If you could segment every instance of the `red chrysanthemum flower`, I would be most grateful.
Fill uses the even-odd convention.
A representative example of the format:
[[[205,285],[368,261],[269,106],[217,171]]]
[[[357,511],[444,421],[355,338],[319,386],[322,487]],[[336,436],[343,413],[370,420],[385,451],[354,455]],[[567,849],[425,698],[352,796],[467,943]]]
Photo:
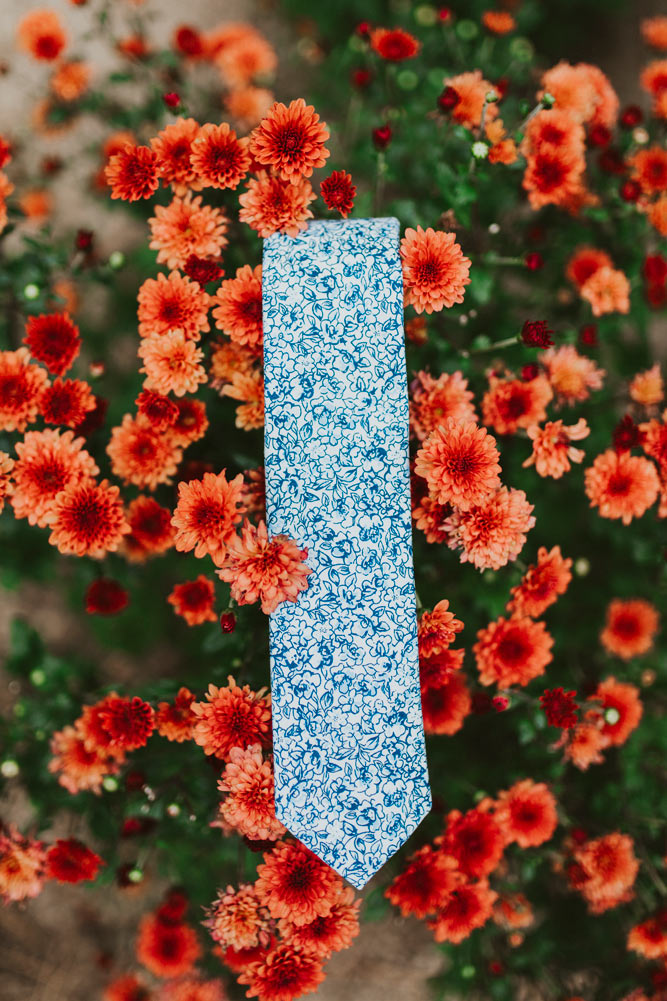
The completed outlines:
[[[46,858],[46,874],[47,878],[56,880],[61,883],[75,883],[94,880],[103,862],[101,858],[77,839],[58,839],[49,849]]]
[[[495,817],[503,829],[508,842],[515,842],[522,848],[535,847],[544,843],[552,837],[558,823],[558,819],[555,798],[544,783],[536,783],[530,779],[525,779],[516,783],[508,790],[500,793]]]
[[[51,62],[55,60],[60,55],[66,44],[67,38],[56,12],[49,9],[38,9],[26,14],[19,23],[17,32],[19,46],[26,51],[36,59]]]
[[[632,927],[628,935],[627,944],[628,949],[634,951],[648,959],[662,959],[667,958],[667,909],[662,909],[658,913],[639,924]]]
[[[453,890],[447,900],[434,917],[427,922],[434,933],[434,937],[437,942],[449,942],[458,944],[470,935],[473,930],[484,925],[491,916],[498,895],[490,889],[486,880],[481,880],[475,883],[465,883]]]
[[[240,538],[234,535],[227,539],[224,557],[217,572],[221,580],[231,584],[232,597],[241,605],[261,601],[262,612],[269,615],[283,601],[296,601],[299,593],[308,587],[307,577],[313,571],[304,564],[308,550],[301,550],[293,540],[283,534],[269,538],[265,522],[261,521],[256,528],[245,518]]]
[[[193,118],[185,118],[168,125],[151,140],[151,147],[156,156],[159,174],[164,185],[171,185],[177,194],[184,195],[190,187],[196,190],[202,187],[190,158],[193,142],[200,133],[200,125]]]
[[[639,183],[643,191],[647,194],[657,194],[667,190],[667,152],[660,146],[656,145],[649,148],[640,150],[630,158],[629,164],[633,171],[633,176]]]
[[[540,547],[537,556],[537,564],[529,566],[520,583],[510,590],[512,597],[507,607],[510,611],[534,618],[538,617],[557,600],[559,596],[565,593],[572,578],[571,568],[573,560],[563,558],[559,546],[555,546],[549,551],[544,547]]]
[[[0,430],[11,431],[24,431],[27,425],[35,421],[38,415],[41,395],[48,382],[47,373],[40,367],[30,363],[30,355],[26,347],[22,347],[15,351],[0,352]]]
[[[141,416],[133,417],[126,413],[121,425],[112,429],[110,440],[106,450],[111,459],[111,467],[114,475],[142,489],[154,490],[160,483],[170,483],[183,454],[170,437],[155,430],[146,418]]]
[[[518,685],[524,686],[532,679],[544,673],[545,668],[553,658],[551,651],[553,639],[542,622],[536,622],[526,617],[515,615],[507,619],[501,617],[477,633],[478,640],[473,648],[482,685],[496,684],[502,688]]]
[[[197,744],[203,747],[206,753],[228,761],[232,747],[245,748],[257,743],[267,748],[270,743],[270,707],[261,692],[253,692],[247,685],[240,689],[231,676],[225,689],[209,684],[205,702],[193,702],[191,708],[197,718],[194,727],[193,738]]]
[[[234,278],[223,281],[214,300],[216,304],[213,313],[216,327],[228,334],[232,341],[253,348],[259,348],[262,343],[262,265],[253,268],[246,265],[237,270]]]
[[[83,447],[83,438],[75,438],[72,431],[61,432],[51,429],[37,432],[31,431],[26,433],[23,441],[16,444],[17,460],[12,471],[13,484],[11,500],[16,518],[28,518],[29,522],[43,527],[47,525],[56,495],[66,487],[92,479],[99,471],[91,455]]]
[[[361,901],[354,899],[354,890],[350,887],[345,887],[331,910],[326,916],[321,916],[306,925],[296,926],[286,918],[279,921],[279,929],[284,940],[288,941],[295,947],[327,959],[333,952],[337,952],[349,947],[354,939],[359,933],[359,921],[358,917]]]
[[[277,945],[256,962],[248,965],[238,979],[239,983],[248,986],[247,997],[257,997],[265,1001],[292,1001],[314,991],[324,979],[322,964],[323,960],[311,950],[300,950],[288,941]]]
[[[611,676],[599,683],[593,697],[601,702],[603,723],[600,731],[610,745],[619,746],[626,742],[629,736],[639,725],[643,712],[643,708],[638,689],[632,684],[617,681],[615,677]]]
[[[521,339],[524,344],[529,347],[535,347],[545,349],[553,345],[553,341],[551,335],[553,331],[549,329],[548,324],[544,321],[529,321],[524,322],[521,332]]]
[[[156,730],[161,735],[171,741],[180,743],[192,739],[192,732],[197,718],[190,708],[195,697],[187,687],[181,687],[172,703],[166,702],[159,702],[155,717]]]
[[[287,918],[297,927],[311,922],[330,913],[343,887],[341,877],[325,863],[297,840],[277,844],[273,850],[264,854],[264,863],[257,868],[258,877],[255,883],[255,891],[260,901],[274,918]]]
[[[452,672],[437,685],[432,684],[427,687],[422,687],[421,698],[424,728],[428,734],[452,735],[460,730],[466,717],[471,713],[472,701],[465,679],[461,674]]]
[[[150,705],[137,696],[130,698],[117,696],[106,699],[99,712],[99,724],[109,737],[109,747],[130,751],[145,745],[155,726],[153,709]]]
[[[167,600],[174,608],[175,613],[181,616],[189,626],[199,625],[207,621],[216,621],[217,617],[214,610],[215,594],[215,587],[213,581],[203,575],[199,575],[196,579],[175,585]]]
[[[282,232],[294,237],[306,226],[306,221],[314,216],[308,206],[316,197],[309,181],[304,178],[298,179],[290,183],[270,175],[265,171],[260,171],[246,184],[247,190],[238,197],[240,205],[239,220],[250,226],[261,238],[266,238],[277,232]]]
[[[585,842],[574,850],[574,858],[580,870],[577,881],[577,888],[584,896],[592,913],[598,914],[632,898],[633,886],[640,866],[634,854],[634,844],[631,836],[615,832],[598,838]]]
[[[103,993],[103,1001],[150,1001],[150,992],[147,986],[135,975],[130,974],[118,977],[108,984]]]
[[[419,225],[416,229],[406,229],[400,248],[403,271],[405,305],[413,305],[418,314],[424,311],[428,313],[463,302],[465,285],[469,284],[470,260],[464,256],[454,234],[436,231],[429,227],[425,232]]]
[[[594,247],[586,246],[579,246],[568,262],[566,270],[566,275],[571,282],[581,288],[593,274],[603,267],[613,267],[613,262],[610,256],[604,251]]]
[[[138,413],[147,421],[156,432],[163,432],[172,426],[178,415],[178,407],[175,401],[164,395],[144,389],[136,400]]]
[[[202,952],[195,933],[190,927],[181,923],[165,923],[156,915],[147,915],[141,920],[136,947],[137,960],[157,977],[170,978],[188,973],[193,967]]]
[[[352,182],[352,176],[347,171],[334,171],[331,175],[323,180],[320,185],[320,192],[328,209],[339,212],[343,218],[347,217],[352,210],[356,193],[356,187]]]
[[[96,409],[96,400],[88,383],[80,380],[66,379],[56,379],[52,384],[44,389],[40,397],[39,405],[42,416],[46,423],[68,426],[75,428],[85,420],[87,414]]]
[[[275,841],[286,833],[285,828],[275,815],[273,766],[270,761],[264,761],[260,744],[243,749],[236,747],[231,748],[228,761],[218,785],[219,791],[226,794],[220,807],[221,820],[244,837],[254,841]]]
[[[199,339],[200,333],[210,330],[207,316],[210,299],[209,295],[196,282],[192,282],[175,271],[171,271],[168,276],[162,273],[158,274],[157,279],[148,279],[143,282],[138,293],[138,306],[139,332],[142,337],[167,334],[174,329],[180,329],[188,338]]]
[[[259,163],[273,167],[282,179],[296,183],[303,177],[310,177],[314,169],[323,166],[329,154],[324,144],[330,135],[325,123],[321,122],[314,108],[300,98],[291,102],[289,106],[276,102],[250,136],[250,152]]]
[[[217,262],[203,259],[191,254],[188,258],[183,266],[183,270],[188,277],[193,281],[198,283],[202,286],[219,280],[224,273],[224,269]]]
[[[177,414],[174,422],[169,431],[169,436],[174,444],[183,448],[200,439],[204,436],[209,426],[209,422],[206,412],[206,407],[203,401],[197,399],[179,398],[176,402]]]
[[[228,481],[224,469],[220,474],[205,473],[202,479],[179,483],[179,499],[172,518],[172,525],[176,528],[175,547],[180,552],[194,551],[195,556],[199,558],[209,555],[216,561],[224,559],[228,545],[234,534],[234,526],[241,520],[241,513],[243,476],[239,473],[233,480]]]
[[[649,460],[642,457],[633,456],[627,452],[618,453],[614,450],[608,450],[596,457],[592,466],[585,470],[585,490],[590,502],[590,506],[598,509],[601,517],[612,519],[622,519],[624,524],[629,524],[633,518],[640,517],[655,503],[660,491],[660,483],[655,465]]]
[[[85,597],[85,609],[88,614],[114,615],[126,608],[129,602],[129,596],[127,590],[115,580],[104,578],[99,578],[88,587]]]
[[[162,506],[151,497],[141,495],[129,503],[127,511],[127,519],[131,530],[124,540],[124,549],[129,559],[134,562],[142,562],[149,557],[163,553],[173,545],[175,533],[171,523],[172,513],[170,509]]]
[[[400,62],[415,57],[418,53],[421,46],[419,41],[414,36],[400,28],[376,28],[370,35],[371,48],[383,59],[393,62]]]
[[[450,856],[428,845],[424,845],[410,856],[404,869],[393,881],[385,892],[385,896],[399,909],[404,917],[412,914],[419,918],[423,918],[437,910],[446,900],[451,891],[462,881],[456,867],[456,861]]]
[[[496,868],[503,854],[505,843],[505,839],[502,829],[497,821],[483,803],[464,814],[457,810],[451,811],[447,816],[447,822],[444,834],[440,840],[442,850],[455,859],[461,873],[470,878],[480,878],[486,876]]]
[[[538,209],[549,204],[565,206],[574,201],[580,196],[582,188],[582,177],[585,170],[585,160],[579,151],[570,146],[555,146],[544,144],[537,153],[528,156],[526,169],[523,179],[523,187],[528,193],[528,200],[533,209]]]
[[[67,313],[53,313],[30,317],[26,326],[26,333],[23,340],[30,351],[32,357],[41,362],[55,375],[63,375],[71,365],[79,353],[81,340],[78,328],[71,320]]]
[[[483,423],[491,427],[499,434],[513,434],[520,428],[527,428],[540,423],[546,418],[546,407],[554,395],[548,380],[542,374],[528,381],[510,378],[501,379],[492,374],[489,380],[489,388],[482,400]]]
[[[116,552],[125,533],[129,532],[129,526],[125,518],[118,486],[110,486],[106,479],[99,483],[90,480],[67,485],[55,498],[47,520],[51,530],[49,540],[62,554],[86,555],[101,559],[107,552]]]
[[[654,605],[643,599],[613,599],[607,609],[605,626],[600,635],[601,642],[607,651],[627,661],[651,650],[659,625],[659,614]]]
[[[575,690],[566,691],[561,687],[550,690],[545,689],[539,700],[549,725],[558,728],[566,730],[577,725],[579,705],[574,699],[577,694]]]
[[[464,624],[449,610],[449,600],[443,599],[434,606],[433,610],[423,612],[419,619],[418,628],[419,654],[420,658],[428,658],[445,652],[460,631],[464,628]]]
[[[148,147],[135,145],[128,143],[118,152],[111,156],[105,168],[105,177],[107,184],[111,189],[111,198],[132,201],[150,198],[159,187],[159,173],[157,155]]]
[[[420,683],[422,693],[431,688],[439,688],[448,682],[453,674],[461,670],[465,656],[465,650],[448,648],[437,654],[423,659],[420,653],[419,667]]]
[[[415,464],[415,472],[426,479],[430,495],[440,504],[450,503],[461,511],[465,511],[486,501],[500,486],[499,454],[494,439],[485,429],[472,422],[460,422],[450,418],[430,434],[417,454]]]
[[[251,160],[247,150],[247,141],[240,141],[227,123],[216,125],[210,123],[201,127],[191,146],[190,161],[196,177],[205,187],[224,188],[235,189],[249,170]]]
[[[523,491],[503,487],[482,504],[464,512],[456,511],[449,515],[444,522],[448,545],[453,549],[461,549],[460,562],[470,562],[479,569],[498,569],[517,557],[526,541],[526,533],[534,526],[533,506],[528,501]]]
[[[436,380],[427,372],[419,371],[410,386],[410,426],[419,440],[423,441],[430,433],[450,418],[463,422],[476,420],[476,412],[472,402],[473,394],[468,388],[468,382],[461,372],[443,373]]]

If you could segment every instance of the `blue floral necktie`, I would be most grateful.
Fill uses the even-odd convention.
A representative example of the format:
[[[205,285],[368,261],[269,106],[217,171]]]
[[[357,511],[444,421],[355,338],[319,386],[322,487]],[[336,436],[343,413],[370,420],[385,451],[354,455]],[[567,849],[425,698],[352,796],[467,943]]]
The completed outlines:
[[[408,409],[404,346],[402,276],[396,218],[313,222],[295,238],[277,234],[264,241],[263,290],[267,520],[270,534],[286,533],[308,550],[309,584],[294,603],[284,601],[270,617],[270,637],[276,814],[289,831],[354,885],[361,888],[409,836],[431,808],[420,698],[415,590],[413,572],[408,443]]]

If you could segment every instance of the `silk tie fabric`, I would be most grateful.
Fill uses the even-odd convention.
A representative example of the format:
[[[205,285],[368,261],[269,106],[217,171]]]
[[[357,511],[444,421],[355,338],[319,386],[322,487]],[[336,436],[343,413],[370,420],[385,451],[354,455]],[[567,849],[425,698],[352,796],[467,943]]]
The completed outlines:
[[[407,398],[398,220],[314,221],[295,238],[278,233],[264,242],[262,286],[263,292],[267,522],[270,535],[285,533],[308,551],[309,583],[295,603],[284,602],[269,616],[276,815],[293,835],[359,889],[403,843],[431,808],[419,687],[416,605],[412,553]]]

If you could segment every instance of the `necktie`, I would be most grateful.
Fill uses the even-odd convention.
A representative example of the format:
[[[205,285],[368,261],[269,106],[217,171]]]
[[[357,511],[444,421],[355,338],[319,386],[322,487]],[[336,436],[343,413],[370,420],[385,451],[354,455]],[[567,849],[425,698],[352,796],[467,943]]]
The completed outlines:
[[[295,603],[284,602],[269,616],[276,813],[288,830],[356,887],[362,887],[413,831],[431,808],[420,699],[415,591],[413,573],[408,444],[408,408],[404,348],[402,276],[396,218],[342,221],[315,221],[294,238],[279,233],[264,241],[263,292],[267,522],[270,534],[286,533],[308,550],[309,584]]]

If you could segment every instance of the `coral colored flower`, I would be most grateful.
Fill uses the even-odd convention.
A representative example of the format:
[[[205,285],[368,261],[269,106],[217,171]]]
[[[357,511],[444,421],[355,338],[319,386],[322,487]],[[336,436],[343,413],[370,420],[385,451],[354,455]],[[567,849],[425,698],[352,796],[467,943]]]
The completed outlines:
[[[421,47],[420,43],[414,36],[400,28],[377,28],[372,31],[370,37],[371,48],[382,58],[391,62],[401,62],[407,59],[414,58],[418,53]]]
[[[500,474],[499,455],[494,439],[485,429],[472,422],[459,422],[451,418],[430,434],[417,454],[415,464],[415,472],[426,479],[430,495],[440,504],[450,503],[463,512],[484,502],[500,487]]]
[[[520,893],[510,895],[499,897],[493,912],[493,919],[499,926],[507,930],[526,928],[534,923],[534,915],[531,905],[524,895]]]
[[[513,378],[502,379],[492,375],[489,379],[489,388],[483,398],[482,403],[483,422],[500,434],[514,434],[518,428],[528,428],[543,421],[546,417],[546,407],[554,395],[547,379],[542,374],[527,382]]]
[[[132,201],[150,198],[159,187],[159,174],[156,154],[148,147],[128,144],[120,151],[111,156],[105,168],[106,181],[111,190],[111,198]]]
[[[23,347],[15,351],[0,351],[0,430],[11,431],[24,431],[27,425],[35,421],[38,415],[41,393],[48,384],[47,372],[38,366],[30,363],[30,356],[27,348]]]
[[[54,879],[61,883],[76,883],[95,879],[100,867],[103,863],[101,858],[77,839],[58,839],[48,850],[46,858],[46,878]]]
[[[497,893],[490,889],[486,880],[481,880],[475,883],[465,883],[455,889],[434,917],[426,923],[433,930],[435,941],[457,944],[469,936],[474,929],[481,927],[488,921],[492,914],[494,905],[497,899]]]
[[[433,610],[423,612],[419,619],[418,630],[419,654],[420,658],[427,658],[441,654],[453,643],[457,635],[464,627],[463,623],[449,610],[449,600],[443,599],[434,606]]]
[[[14,487],[11,477],[16,462],[6,453],[0,450],[0,513],[4,508],[6,499],[13,493]]]
[[[628,934],[627,949],[634,951],[648,959],[659,959],[667,957],[667,910],[663,909],[653,916],[640,924],[633,926]]]
[[[170,980],[163,986],[159,996],[160,1001],[227,1001],[228,996],[220,979],[203,980],[196,976],[190,976],[174,980]]]
[[[118,696],[106,698],[99,711],[99,724],[108,736],[109,747],[130,751],[145,745],[155,726],[153,710],[150,705],[138,697],[127,698]]]
[[[67,313],[55,313],[29,317],[26,327],[26,333],[23,341],[28,348],[33,358],[44,363],[51,373],[63,376],[79,353],[81,341],[78,328],[71,320]]]
[[[659,15],[648,18],[644,18],[641,22],[640,26],[642,38],[646,44],[659,50],[667,50],[667,16],[662,15]]]
[[[137,353],[144,363],[139,372],[145,373],[144,387],[166,395],[171,392],[178,397],[197,391],[198,386],[206,382],[208,377],[201,363],[204,354],[194,341],[188,339],[182,330],[173,329],[168,333],[143,338]]]
[[[632,400],[646,407],[657,405],[664,400],[664,384],[660,369],[659,363],[655,363],[651,368],[634,376],[629,386],[629,394]]]
[[[51,78],[50,85],[52,90],[59,99],[66,102],[74,101],[81,97],[87,90],[90,82],[91,72],[87,64],[81,61],[73,61],[61,64]]]
[[[255,890],[259,899],[274,918],[287,918],[297,927],[310,923],[318,917],[329,914],[337,899],[343,886],[340,876],[302,844],[297,841],[279,842],[271,852],[264,852],[264,863],[257,868],[258,877],[255,883]]]
[[[314,991],[324,979],[324,973],[322,969],[322,958],[310,950],[301,950],[288,941],[277,944],[258,962],[250,964],[238,979],[238,983],[249,986],[245,996],[259,998],[263,1001],[291,1001]]]
[[[265,415],[264,398],[264,382],[261,370],[254,369],[248,372],[232,372],[230,383],[222,387],[222,394],[241,401],[241,405],[237,407],[235,423],[237,427],[247,430],[263,427]]]
[[[322,167],[330,154],[324,145],[329,136],[329,131],[312,106],[306,104],[303,98],[291,102],[289,106],[276,102],[252,133],[250,139],[250,151],[258,163],[273,167],[281,179],[297,184],[303,177],[311,177],[314,168]]]
[[[16,518],[28,518],[29,523],[43,527],[47,525],[56,495],[64,488],[89,480],[99,472],[94,460],[82,447],[85,441],[81,438],[75,438],[72,431],[61,432],[51,429],[37,432],[33,431],[26,433],[23,441],[16,444],[17,460],[12,470],[13,488],[11,501]]]
[[[642,88],[654,98],[653,112],[658,117],[665,117],[662,100],[667,89],[667,59],[660,59],[651,61],[642,71],[640,77],[640,84]]]
[[[604,267],[613,268],[613,261],[606,252],[590,246],[580,246],[569,260],[566,269],[566,275],[568,279],[580,288],[600,269]]]
[[[295,926],[287,919],[280,919],[279,929],[283,938],[297,948],[327,959],[333,952],[337,952],[349,947],[354,939],[359,933],[359,921],[358,917],[361,901],[354,899],[354,890],[347,886],[341,893],[331,910],[326,916],[320,916],[307,925]]]
[[[131,530],[124,540],[124,551],[131,562],[142,562],[149,557],[163,553],[173,545],[175,533],[171,521],[172,513],[170,509],[162,506],[151,497],[141,495],[130,502],[126,515]]]
[[[19,46],[37,60],[54,61],[60,55],[66,44],[67,38],[56,12],[49,9],[40,9],[32,11],[24,16],[18,26],[17,33]]]
[[[470,878],[484,878],[496,868],[503,854],[505,843],[505,838],[499,823],[488,809],[489,801],[484,801],[475,808],[468,811],[464,814],[457,810],[448,812],[445,831],[438,842],[444,852],[454,858],[461,873]]]
[[[155,205],[155,216],[148,220],[152,237],[149,247],[158,251],[157,258],[158,263],[165,263],[169,269],[183,268],[190,256],[219,258],[221,250],[228,243],[225,233],[229,225],[223,210],[202,204],[202,197],[192,197],[189,192],[184,198],[175,197],[168,206]]]
[[[198,181],[206,187],[235,189],[247,173],[251,162],[247,149],[247,143],[239,140],[234,130],[226,123],[215,125],[210,123],[201,127],[191,146],[190,161]]]
[[[43,419],[47,423],[62,425],[76,428],[86,419],[86,415],[96,409],[96,400],[88,383],[80,380],[66,379],[56,379],[50,386],[46,386],[41,395],[39,405]]]
[[[536,847],[547,841],[552,837],[558,823],[556,800],[545,783],[536,783],[530,779],[525,779],[516,783],[508,790],[500,793],[495,816],[503,829],[508,842],[516,842],[521,848]]]
[[[421,698],[424,727],[426,733],[452,735],[461,729],[465,719],[470,713],[472,705],[471,697],[464,677],[457,673],[450,673],[448,677],[438,685],[433,685],[422,689]]]
[[[451,675],[461,670],[465,654],[463,649],[448,648],[439,653],[426,658],[420,657],[419,665],[420,673],[420,683],[422,694],[430,688],[440,688],[451,679]]]
[[[583,771],[588,769],[591,764],[600,764],[603,760],[602,751],[607,748],[608,742],[602,733],[600,727],[596,722],[584,721],[579,723],[570,731],[564,754],[566,759],[571,761],[578,768]]]
[[[571,462],[580,463],[585,455],[584,451],[574,447],[571,443],[585,438],[591,433],[585,419],[581,418],[573,425],[565,425],[562,420],[546,421],[542,427],[535,425],[527,429],[528,436],[532,442],[533,450],[531,456],[522,464],[524,468],[534,465],[539,476],[558,479],[571,469]]]
[[[511,32],[516,28],[516,22],[513,16],[507,11],[495,11],[492,10],[483,12],[481,19],[482,23],[488,30],[494,34],[502,36]]]
[[[252,374],[258,359],[258,351],[229,340],[221,340],[214,344],[210,362],[211,387],[222,394],[226,384],[231,382],[236,372],[246,375]]]
[[[430,227],[425,231],[419,225],[416,230],[410,228],[406,230],[400,246],[403,273],[405,305],[413,305],[418,314],[424,311],[428,313],[463,302],[465,286],[469,283],[470,260],[464,256],[454,234],[434,230]]]
[[[479,569],[498,569],[517,557],[526,541],[526,534],[534,525],[533,506],[529,504],[524,491],[503,487],[493,496],[482,504],[465,512],[456,511],[444,521],[448,546],[453,549],[461,549],[460,562],[470,562]]]
[[[176,122],[168,125],[151,140],[151,147],[156,156],[159,175],[164,185],[171,184],[176,194],[184,195],[189,188],[197,190],[202,187],[190,158],[193,142],[200,133],[200,125],[192,118],[181,119]]]
[[[565,730],[572,728],[577,724],[579,705],[573,700],[577,693],[573,690],[566,692],[563,687],[545,691],[540,697],[540,703],[545,715],[547,723],[551,726]]]
[[[139,978],[134,975],[125,975],[114,979],[111,983],[108,984],[103,993],[103,1001],[149,1001],[150,995],[149,990]]]
[[[643,713],[643,708],[638,690],[633,684],[620,682],[611,676],[598,684],[593,697],[601,702],[603,721],[601,732],[610,745],[619,746],[625,743],[629,736],[638,726]]]
[[[663,195],[650,205],[648,212],[648,218],[650,222],[658,232],[663,236],[667,236],[667,196]],[[667,108],[663,117],[667,118]]]
[[[443,84],[446,89],[451,88],[457,100],[451,110],[451,115],[454,121],[470,129],[476,128],[481,124],[482,110],[487,100],[488,95],[497,93],[492,84],[483,78],[481,71],[477,70],[470,72],[466,72],[456,76],[444,79]],[[493,102],[486,106],[486,119],[490,121],[497,116],[497,107]]]
[[[619,101],[605,74],[597,67],[589,64],[581,63],[574,66],[562,61],[543,74],[541,81],[544,89],[537,96],[541,99],[546,91],[555,98],[555,107],[566,111],[577,121],[593,125],[602,125],[610,128],[615,124],[618,113]]]
[[[223,99],[225,108],[233,119],[241,126],[247,129],[252,129],[265,117],[274,102],[273,93],[264,87],[246,86],[236,90],[228,92]]]
[[[194,550],[195,556],[199,558],[209,555],[216,561],[221,561],[226,556],[226,548],[234,533],[234,527],[241,519],[241,511],[236,509],[241,505],[243,478],[239,473],[233,480],[228,481],[224,469],[220,474],[205,473],[202,479],[179,483],[179,497],[171,523],[176,529],[175,548],[182,553]]]
[[[667,190],[667,152],[661,147],[656,145],[649,148],[640,150],[630,158],[629,164],[633,171],[632,176],[639,184],[643,192],[649,195],[658,194]]]
[[[614,832],[599,838],[587,841],[575,848],[574,855],[575,862],[581,867],[582,877],[577,888],[584,896],[592,913],[598,914],[632,898],[632,889],[640,866],[634,854],[634,844],[631,836]]]
[[[160,272],[156,279],[146,279],[140,287],[138,295],[138,305],[139,332],[142,337],[166,334],[175,329],[181,330],[188,338],[199,339],[200,333],[210,330],[208,319],[209,295],[196,282],[192,282],[177,271],[171,271],[168,276]]]
[[[407,861],[407,865],[386,890],[385,895],[401,912],[404,917],[412,914],[419,918],[423,918],[435,912],[446,900],[450,893],[461,881],[454,858],[428,845],[424,845],[412,854]]]
[[[423,495],[418,502],[413,502],[412,516],[418,529],[424,532],[427,543],[441,543],[447,541],[448,537],[444,527],[445,520],[451,513],[451,507],[438,504],[435,500],[427,495]]]
[[[633,599],[627,600],[613,599],[607,609],[605,626],[600,635],[601,642],[607,651],[626,660],[645,654],[652,649],[659,626],[659,617],[657,609],[648,601],[641,599]]]
[[[170,478],[174,475],[182,456],[181,450],[173,444],[169,437],[156,431],[144,417],[125,414],[121,425],[112,429],[109,445],[106,450],[111,459],[111,468],[115,476],[142,489],[154,490],[159,484],[171,482]]]
[[[136,946],[137,960],[157,977],[175,977],[188,973],[193,967],[202,952],[195,933],[190,927],[181,923],[175,924],[162,922],[157,915],[147,915],[141,919]]]
[[[238,197],[240,205],[239,220],[249,225],[261,238],[267,238],[278,231],[294,237],[306,226],[306,221],[314,216],[308,206],[316,197],[309,180],[298,178],[291,183],[272,176],[265,171],[260,171],[246,183],[247,190]]]
[[[537,564],[531,565],[525,573],[520,583],[511,590],[512,597],[508,605],[508,609],[521,615],[535,618],[539,616],[557,600],[558,596],[565,593],[572,578],[571,570],[572,559],[563,559],[559,545],[549,551],[544,547],[539,548],[537,556]]]
[[[226,333],[236,343],[257,349],[262,343],[262,265],[253,268],[246,264],[237,270],[234,278],[223,281],[214,300],[216,304],[213,313],[216,327]]]
[[[627,278],[623,272],[609,267],[601,267],[587,280],[581,288],[581,296],[590,303],[594,315],[599,316],[614,312],[629,313],[630,303],[629,298],[630,286]]]
[[[85,597],[85,609],[88,614],[115,615],[127,607],[129,600],[128,592],[115,580],[104,578],[98,578],[88,587]]]
[[[197,718],[190,708],[195,697],[187,687],[181,687],[174,699],[173,703],[165,702],[159,702],[155,717],[155,722],[157,733],[173,742],[181,743],[192,739],[192,731]]]
[[[231,584],[232,597],[241,605],[261,601],[262,612],[270,615],[282,601],[296,601],[299,593],[308,587],[307,577],[313,571],[302,562],[307,556],[307,550],[301,550],[293,540],[284,535],[277,535],[269,539],[266,524],[262,521],[256,528],[245,518],[240,538],[234,535],[227,540],[224,558],[217,573],[222,580]]]
[[[258,742],[265,747],[270,744],[270,711],[268,703],[261,693],[252,692],[249,686],[238,687],[231,676],[225,689],[209,684],[206,702],[193,702],[191,708],[197,719],[194,727],[193,738],[197,744],[203,747],[206,754],[227,760],[233,747],[245,748]]]
[[[10,825],[5,831],[0,831],[0,895],[6,903],[19,901],[38,896],[43,885],[46,854],[42,842],[22,836],[14,826]]]
[[[175,612],[183,618],[189,626],[199,625],[209,621],[216,621],[217,617],[214,610],[215,594],[215,587],[213,581],[201,574],[193,581],[176,584],[166,600],[174,607]]]
[[[553,641],[544,624],[519,615],[514,615],[508,619],[501,617],[477,633],[478,639],[473,649],[476,658],[481,684],[488,685],[494,683],[503,689],[517,684],[523,686],[541,674],[553,658],[551,651]]]
[[[243,25],[243,33],[237,32],[237,37],[226,41],[214,54],[213,60],[227,86],[233,88],[246,86],[258,77],[269,77],[274,73],[277,65],[277,55],[270,43],[257,31],[249,26]]]
[[[49,512],[48,521],[51,531],[49,542],[58,548],[60,553],[101,558],[108,552],[116,551],[129,527],[124,515],[118,487],[109,485],[107,479],[99,483],[90,480],[77,483],[71,483],[58,493]]]
[[[202,400],[182,398],[176,401],[177,415],[174,423],[169,430],[169,436],[175,445],[185,447],[204,436],[209,426],[205,405]]]
[[[340,212],[342,217],[346,218],[352,210],[357,188],[352,182],[352,178],[350,174],[344,171],[334,171],[331,175],[323,180],[320,185],[320,192],[328,209]]]
[[[443,373],[436,380],[428,372],[419,371],[410,387],[410,427],[421,442],[440,425],[445,423],[449,417],[461,422],[477,420],[473,401],[473,394],[468,388],[468,382],[461,372]]]
[[[263,761],[261,745],[257,744],[243,749],[236,747],[231,748],[228,761],[218,785],[218,790],[227,794],[221,803],[220,814],[223,821],[243,836],[251,840],[264,841],[277,840],[287,832],[275,815],[273,767],[269,761]]]
[[[660,484],[656,468],[650,460],[634,456],[627,452],[618,453],[613,450],[608,450],[595,458],[592,466],[585,471],[585,488],[591,507],[596,507],[602,517],[613,519],[622,519],[624,524],[629,524],[634,517],[641,517],[655,502],[660,491]]]
[[[213,939],[224,947],[231,947],[237,950],[245,950],[269,944],[269,915],[257,897],[254,885],[242,884],[236,891],[230,886],[224,891],[220,891],[209,912],[209,916],[204,923],[208,928]]]
[[[598,367],[591,359],[578,353],[573,345],[565,345],[559,348],[547,351],[542,359],[546,369],[549,381],[553,389],[560,401],[570,404],[588,399],[591,390],[601,389],[606,372]]]
[[[118,761],[104,752],[88,746],[81,732],[74,727],[69,726],[53,734],[50,747],[53,756],[48,765],[49,772],[57,775],[59,783],[69,792],[74,795],[80,791],[90,791],[96,794],[101,792],[103,779],[108,775],[118,771]]]

